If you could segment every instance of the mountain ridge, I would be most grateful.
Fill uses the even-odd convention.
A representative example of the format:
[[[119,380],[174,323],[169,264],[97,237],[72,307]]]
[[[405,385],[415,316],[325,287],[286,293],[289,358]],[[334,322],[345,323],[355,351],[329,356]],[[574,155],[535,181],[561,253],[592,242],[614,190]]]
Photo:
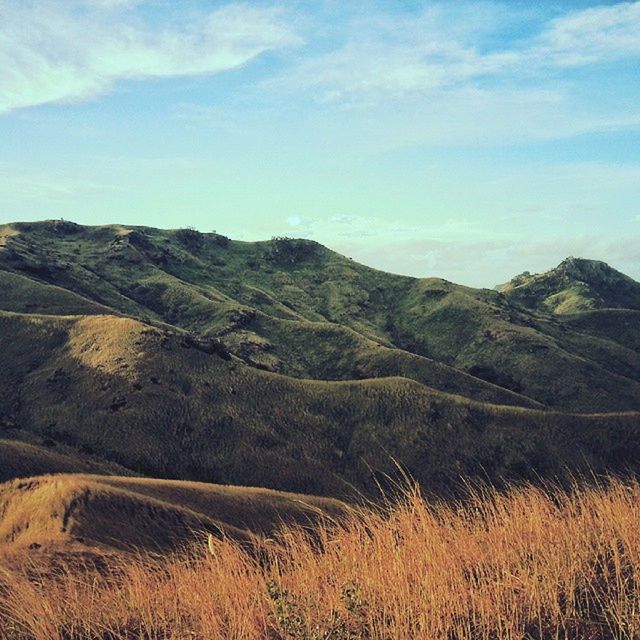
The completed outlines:
[[[167,230],[117,225],[90,228],[62,221],[0,226],[0,337],[4,365],[0,372],[0,426],[114,463],[140,475],[248,485],[341,497],[353,489],[369,492],[397,472],[393,459],[432,492],[448,492],[461,476],[493,479],[545,477],[569,470],[634,469],[640,455],[640,327],[633,307],[558,313],[543,305],[526,306],[514,293],[465,287],[437,278],[414,279],[368,268],[310,241],[282,238],[246,244],[189,229]],[[29,474],[29,456],[20,471],[23,476],[42,472],[51,461],[43,454],[44,462]]]
[[[460,286],[438,278],[417,279],[382,272],[360,265],[312,241],[281,238],[255,243],[240,243],[216,234],[205,234],[189,229],[168,231],[118,225],[87,227],[64,221],[7,224],[0,233],[4,243],[0,252],[0,278],[28,277],[26,298],[31,298],[30,307],[17,301],[3,309],[24,312],[60,313],[50,306],[51,292],[32,292],[31,287],[47,285],[63,288],[67,296],[80,296],[62,304],[62,311],[129,315],[147,322],[222,340],[229,351],[250,365],[301,378],[347,379],[412,372],[410,377],[432,385],[443,375],[449,381],[443,391],[476,395],[483,382],[495,387],[485,387],[485,400],[511,404],[541,403],[562,409],[591,411],[602,409],[577,392],[557,405],[558,393],[547,394],[531,373],[530,355],[547,352],[567,389],[576,377],[592,383],[594,369],[584,362],[584,347],[565,343],[566,323],[547,309],[527,309],[517,295]],[[599,334],[588,341],[598,341],[597,350],[615,351],[600,359],[613,374],[639,380],[640,360],[608,337]],[[343,359],[336,349],[325,349],[324,332],[347,349]],[[394,350],[391,365],[388,352],[382,364],[375,365],[377,344]],[[612,411],[634,408],[628,403],[609,403]],[[461,374],[469,374],[476,379],[471,392]]]

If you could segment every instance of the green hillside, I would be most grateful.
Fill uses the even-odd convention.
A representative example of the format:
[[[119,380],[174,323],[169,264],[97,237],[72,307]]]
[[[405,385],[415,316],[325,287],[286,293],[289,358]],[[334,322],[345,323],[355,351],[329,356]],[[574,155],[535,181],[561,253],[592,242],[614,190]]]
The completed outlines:
[[[15,434],[33,434],[17,476],[56,470],[110,473],[112,463],[141,475],[269,487],[307,493],[342,496],[356,490],[372,491],[401,465],[432,491],[449,493],[462,477],[500,479],[548,476],[571,470],[636,469],[640,455],[640,328],[635,307],[560,313],[545,305],[529,303],[517,292],[525,283],[500,291],[467,288],[437,278],[413,279],[366,268],[311,241],[284,239],[255,243],[235,242],[217,234],[120,226],[84,227],[64,221],[8,224],[0,228],[0,335],[3,363],[0,369],[0,438],[19,440]],[[601,266],[593,272],[580,267],[602,289],[603,268],[613,289],[621,281],[616,301],[632,303],[633,281]]]
[[[0,307],[10,311],[50,314],[99,313],[122,314],[203,337],[219,339],[232,354],[251,366],[299,378],[344,380],[373,377],[403,376],[443,391],[482,401],[531,407],[543,405],[565,411],[623,411],[637,409],[640,385],[640,355],[614,336],[577,326],[575,319],[554,313],[550,305],[527,302],[523,292],[534,285],[507,286],[503,292],[463,287],[437,278],[417,279],[388,274],[358,264],[312,241],[283,239],[254,243],[235,242],[219,235],[185,229],[172,231],[124,226],[84,227],[63,220],[38,223],[18,223],[0,228],[0,276],[11,280],[11,293]],[[569,274],[579,271],[594,292],[609,289],[608,300],[632,309],[639,284],[607,267],[587,268],[584,261],[568,260],[555,271]],[[633,346],[640,330],[631,327],[629,340]],[[546,283],[546,297],[561,293]]]
[[[563,261],[558,267],[541,274],[524,273],[498,288],[512,300],[517,301],[530,308],[565,314],[600,309],[627,309],[640,310],[640,283],[612,268],[604,262],[594,260],[578,259],[571,257]]]

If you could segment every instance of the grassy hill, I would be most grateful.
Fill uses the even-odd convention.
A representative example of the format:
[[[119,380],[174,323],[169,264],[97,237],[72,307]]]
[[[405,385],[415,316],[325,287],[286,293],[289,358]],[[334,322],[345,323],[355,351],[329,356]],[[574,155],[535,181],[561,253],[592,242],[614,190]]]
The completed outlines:
[[[147,323],[220,340],[232,354],[251,366],[299,378],[344,380],[373,377],[403,376],[445,392],[492,403],[534,407],[540,404],[566,411],[625,411],[637,409],[640,378],[640,355],[630,344],[638,344],[640,329],[628,327],[630,343],[621,345],[614,335],[596,331],[554,312],[558,309],[578,311],[596,304],[637,309],[639,284],[600,263],[570,259],[551,272],[513,283],[500,292],[459,286],[437,278],[417,279],[388,274],[360,265],[316,243],[283,238],[249,244],[189,229],[171,230],[120,226],[86,227],[63,221],[36,222],[0,226],[0,277],[10,284],[7,300],[0,301],[0,309],[25,313],[129,315]],[[541,302],[571,288],[577,280],[589,289],[592,303],[558,304]]]
[[[270,487],[320,495],[350,495],[352,487],[370,492],[396,472],[394,458],[430,490],[447,493],[464,477],[524,478],[561,473],[565,468],[580,469],[636,468],[640,455],[640,415],[636,413],[572,414],[480,402],[435,390],[408,378],[398,377],[348,381],[301,380],[253,367],[188,336],[150,326],[132,318],[108,316],[41,316],[5,312],[0,315],[0,333],[6,337],[0,380],[0,396],[5,432],[20,428],[43,438],[119,464],[143,475]]]
[[[369,492],[396,472],[395,459],[432,491],[447,492],[461,477],[528,478],[574,469],[636,468],[638,461],[640,386],[640,328],[635,307],[557,313],[549,305],[529,303],[521,294],[528,280],[501,292],[460,286],[437,278],[417,279],[388,274],[360,265],[314,242],[281,238],[259,243],[235,242],[217,234],[123,226],[85,227],[62,220],[0,226],[0,335],[3,363],[0,369],[0,438],[20,431],[39,438],[21,468],[38,473],[45,470],[111,472],[106,468],[64,466],[70,454],[149,476],[262,486],[308,493],[341,496],[355,488]],[[607,282],[611,299],[632,305],[635,282],[604,266],[591,267],[575,260],[557,268],[568,276],[578,270],[594,290]]]
[[[254,488],[227,487],[201,483],[77,474],[44,476],[11,481],[0,486],[0,544],[5,552],[18,552],[27,548],[54,547],[58,552],[85,549],[129,551],[136,549],[164,551],[192,543],[199,534],[210,533],[217,537],[226,536],[241,542],[259,542],[260,538],[270,535],[283,524],[311,525],[319,516],[335,516],[346,512],[346,507],[339,501]]]
[[[526,271],[498,289],[503,292],[512,300],[516,300],[527,307],[557,313],[573,313],[598,309],[627,309],[640,310],[640,283],[612,268],[604,262],[594,260],[578,259],[572,257],[565,260],[555,268],[542,274],[530,274]]]
[[[0,639],[7,640],[161,639],[328,640],[411,640],[420,639],[499,640],[629,640],[638,636],[640,587],[640,488],[636,482],[610,480],[597,487],[574,486],[570,492],[536,486],[511,487],[506,493],[483,489],[459,504],[434,503],[413,492],[387,512],[370,509],[353,511],[339,522],[318,521],[311,537],[307,530],[288,525],[263,546],[259,561],[231,539],[216,541],[212,555],[201,542],[188,554],[108,554],[87,557],[87,552],[49,559],[45,550],[29,550],[29,561],[20,565],[5,557],[0,575]],[[104,494],[113,506],[147,484],[121,489],[83,478],[78,484],[91,492],[71,511],[69,528],[92,532],[104,521],[101,510],[96,515],[92,503]],[[159,524],[136,511],[137,520],[156,535],[163,535]],[[124,533],[130,530],[129,512],[122,516]],[[154,506],[160,516],[169,516],[165,506]],[[25,492],[48,492],[52,489],[46,485]],[[287,506],[290,496],[276,496],[279,503]],[[223,494],[215,499],[226,504],[229,497]],[[95,523],[85,521],[84,515],[97,518]]]

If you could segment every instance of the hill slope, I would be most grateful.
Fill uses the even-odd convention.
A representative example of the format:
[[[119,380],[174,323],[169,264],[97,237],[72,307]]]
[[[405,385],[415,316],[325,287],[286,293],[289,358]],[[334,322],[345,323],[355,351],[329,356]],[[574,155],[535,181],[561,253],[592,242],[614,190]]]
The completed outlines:
[[[0,303],[0,309],[25,313],[129,315],[147,323],[220,340],[231,353],[251,366],[299,378],[346,380],[373,377],[404,376],[441,391],[493,403],[533,407],[540,404],[566,411],[624,411],[638,408],[640,376],[640,355],[634,345],[640,342],[640,328],[628,327],[629,338],[622,344],[616,337],[553,312],[605,306],[637,308],[639,284],[602,264],[570,259],[551,272],[513,283],[502,292],[464,287],[437,278],[417,279],[384,273],[358,264],[311,241],[283,239],[254,243],[234,242],[222,236],[185,229],[172,231],[126,226],[84,227],[66,221],[19,223],[0,227],[0,277],[11,280],[11,292]],[[589,288],[575,305],[566,299],[577,281]]]
[[[571,258],[563,261],[558,267],[541,274],[524,273],[498,288],[510,298],[530,308],[558,313],[571,313],[608,308],[640,310],[640,284],[601,261]]]
[[[351,381],[299,380],[252,367],[183,335],[150,326],[130,318],[109,316],[46,316],[0,313],[0,335],[6,337],[0,380],[0,405],[5,413],[4,423],[101,457],[145,475],[271,487],[312,494],[346,495],[352,486],[374,492],[377,484],[396,472],[395,458],[418,480],[435,492],[449,492],[461,477],[521,478],[558,473],[565,468],[603,470],[611,466],[636,468],[640,459],[640,414],[578,415],[482,403],[432,389],[412,380],[400,377]]]
[[[187,229],[171,231],[123,226],[88,227],[58,221],[0,226],[0,437],[32,433],[31,448],[13,443],[6,451],[21,451],[15,475],[53,471],[112,473],[112,464],[123,465],[123,473],[270,487],[307,493],[342,496],[356,489],[371,491],[397,471],[394,458],[430,490],[449,493],[460,477],[529,478],[574,469],[636,469],[640,463],[640,328],[634,307],[559,314],[543,303],[530,304],[519,287],[533,286],[528,280],[502,292],[464,287],[437,278],[417,279],[388,274],[357,264],[313,242],[287,239],[247,244]],[[545,281],[547,293],[578,270],[599,292],[607,281],[609,301],[632,305],[636,283],[605,266],[567,263]]]
[[[250,541],[270,534],[284,523],[310,524],[321,514],[336,516],[345,512],[345,506],[338,501],[254,488],[225,487],[200,483],[72,474],[36,477],[0,484],[0,544],[15,549],[47,545],[68,551],[88,546],[104,549],[127,550],[144,548],[159,551],[165,550],[193,542],[198,532],[209,532],[216,536],[226,535],[240,541]]]
[[[17,438],[15,432],[5,432],[9,437],[0,438],[0,483],[16,478],[21,478],[48,473],[84,473],[134,475],[131,471],[115,463],[103,460],[96,456],[90,456],[70,447],[64,445],[49,438],[40,438],[34,437],[29,434],[20,434],[23,438]]]

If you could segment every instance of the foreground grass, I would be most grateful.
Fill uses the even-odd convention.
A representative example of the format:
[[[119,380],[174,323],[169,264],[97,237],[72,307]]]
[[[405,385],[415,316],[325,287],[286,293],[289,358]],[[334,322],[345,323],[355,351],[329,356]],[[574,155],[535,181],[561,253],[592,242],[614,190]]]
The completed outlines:
[[[311,533],[300,528],[285,528],[275,540],[265,542],[261,549],[250,551],[225,540],[217,543],[212,556],[204,544],[194,552],[168,558],[138,557],[109,558],[105,567],[62,565],[2,570],[0,581],[0,636],[1,640],[159,639],[213,639],[332,640],[425,638],[430,639],[512,639],[521,638],[630,639],[640,637],[640,484],[615,480],[594,488],[574,487],[570,492],[526,486],[501,493],[491,490],[476,491],[464,504],[431,504],[413,490],[389,510],[363,510],[341,522],[327,521]]]

